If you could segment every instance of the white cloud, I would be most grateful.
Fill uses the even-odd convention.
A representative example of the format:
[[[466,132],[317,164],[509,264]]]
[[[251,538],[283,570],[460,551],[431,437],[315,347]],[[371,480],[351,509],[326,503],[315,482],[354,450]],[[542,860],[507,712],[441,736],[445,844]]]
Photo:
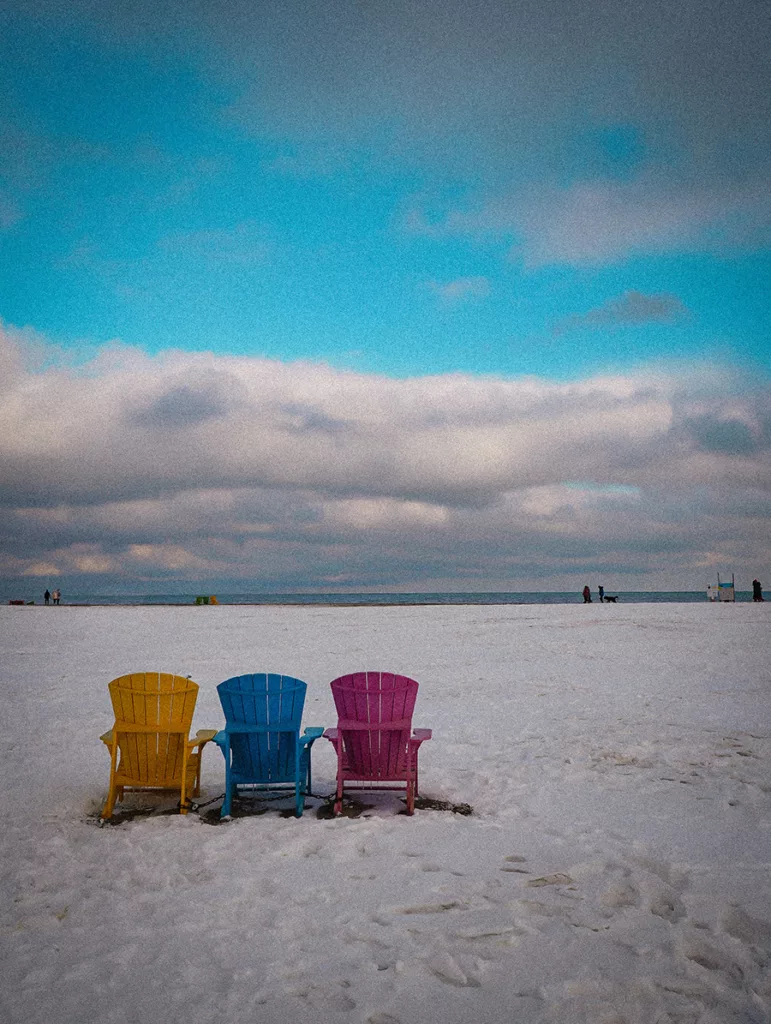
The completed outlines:
[[[0,408],[6,488],[27,503],[118,500],[176,493],[190,488],[283,487],[352,496],[380,495],[412,500],[477,503],[504,491],[538,483],[573,470],[588,471],[599,450],[613,465],[637,456],[640,444],[668,430],[671,416],[668,396],[646,378],[602,379],[570,385],[488,379],[459,375],[398,380],[335,371],[323,366],[173,353],[154,360],[134,355],[114,363],[100,359],[80,372],[57,369],[25,376]]]
[[[630,182],[597,181],[578,185],[561,192],[554,191],[532,204],[523,204],[518,219],[526,259],[533,264],[562,263],[608,263],[631,255],[681,252],[729,252],[768,243],[771,232],[771,200],[767,181],[761,180],[741,184],[681,187],[663,184],[654,177],[644,176]]]
[[[635,255],[701,252],[728,254],[767,246],[771,238],[771,189],[765,176],[739,182],[674,183],[651,170],[625,182],[598,178],[562,188],[531,185],[526,191],[486,198],[473,208],[452,210],[440,220],[430,221],[418,207],[408,211],[402,222],[405,231],[437,238],[457,236],[499,236],[516,238],[511,255],[523,258],[529,265],[614,263]]]
[[[424,526],[434,527],[441,526],[450,520],[450,511],[443,506],[421,502],[382,498],[375,499],[349,499],[324,503],[324,525],[355,531],[378,529],[398,530],[402,529],[411,530]]]
[[[362,586],[405,585],[442,578],[449,584],[557,575],[569,566],[616,564],[628,573],[650,571],[652,565],[699,565],[710,551],[725,549],[736,562],[766,557],[771,484],[771,402],[761,392],[745,393],[717,368],[666,369],[559,384],[531,378],[509,380],[457,374],[402,380],[338,371],[324,365],[170,352],[155,358],[115,345],[82,367],[25,363],[23,337],[9,333],[1,338],[0,357],[14,370],[0,399],[0,487],[5,505],[0,575],[88,575],[110,578],[259,579],[262,586],[301,589],[335,579]]]
[[[51,562],[33,562],[28,564],[22,569],[21,574],[28,577],[48,577],[52,578],[60,575],[61,571],[55,563]]]

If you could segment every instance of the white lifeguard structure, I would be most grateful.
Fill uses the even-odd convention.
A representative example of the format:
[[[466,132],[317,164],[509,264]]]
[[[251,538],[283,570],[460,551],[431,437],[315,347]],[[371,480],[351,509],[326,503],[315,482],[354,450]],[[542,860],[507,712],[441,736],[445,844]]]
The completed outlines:
[[[732,578],[730,583],[721,583],[719,573],[717,577],[718,581],[716,585],[710,583],[707,587],[707,593],[708,599],[712,602],[735,602],[735,588],[734,575],[732,572]]]

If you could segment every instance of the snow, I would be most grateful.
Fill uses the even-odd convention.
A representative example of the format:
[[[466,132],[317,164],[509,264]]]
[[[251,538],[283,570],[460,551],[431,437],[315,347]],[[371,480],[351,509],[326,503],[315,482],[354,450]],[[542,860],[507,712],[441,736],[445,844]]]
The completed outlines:
[[[0,1015],[6,1022],[332,1022],[478,1024],[759,1024],[771,1020],[771,827],[769,605],[705,605],[383,607],[0,607],[2,746],[2,947]],[[110,826],[97,827],[110,769],[99,735],[113,724],[106,683],[125,672],[158,669],[189,675],[201,685],[193,730],[224,724],[214,686],[234,673],[269,670],[300,676],[309,684],[303,725],[335,725],[329,680],[349,670],[380,669],[410,674],[421,683],[413,725],[433,728],[433,739],[421,747],[421,791],[426,797],[474,808],[471,816],[428,807],[407,818],[395,794],[361,798],[370,807],[356,817],[318,818],[322,800],[310,800],[302,819],[281,816],[279,807],[214,826],[224,776],[221,754],[213,745],[205,749],[202,804],[197,815],[161,814],[175,799],[129,795]],[[332,745],[321,739],[313,747],[314,792],[325,796],[335,789]]]

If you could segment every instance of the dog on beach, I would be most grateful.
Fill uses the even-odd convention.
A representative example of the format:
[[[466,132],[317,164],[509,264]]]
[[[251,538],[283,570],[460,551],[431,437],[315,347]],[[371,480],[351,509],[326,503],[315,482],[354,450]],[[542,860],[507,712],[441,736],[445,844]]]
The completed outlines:
[[[608,595],[604,595],[604,602],[608,602],[617,603],[618,597],[618,595],[614,596]]]

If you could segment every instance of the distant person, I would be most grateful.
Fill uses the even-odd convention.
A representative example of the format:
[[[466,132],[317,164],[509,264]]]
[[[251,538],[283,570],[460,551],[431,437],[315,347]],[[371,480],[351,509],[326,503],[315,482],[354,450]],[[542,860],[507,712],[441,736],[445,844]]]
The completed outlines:
[[[599,599],[602,604],[604,600],[604,588],[601,584],[598,588]]]
[[[49,605],[51,597],[50,591],[46,588],[44,595],[44,599],[45,605]]]
[[[757,578],[752,581],[753,593],[753,602],[763,602],[764,598],[762,592],[762,587],[760,582]]]
[[[59,589],[55,589],[53,593],[53,601],[54,605],[59,605],[60,603],[61,594]]]
[[[582,594],[584,603],[591,603],[591,594],[590,589],[587,584],[583,589]]]

